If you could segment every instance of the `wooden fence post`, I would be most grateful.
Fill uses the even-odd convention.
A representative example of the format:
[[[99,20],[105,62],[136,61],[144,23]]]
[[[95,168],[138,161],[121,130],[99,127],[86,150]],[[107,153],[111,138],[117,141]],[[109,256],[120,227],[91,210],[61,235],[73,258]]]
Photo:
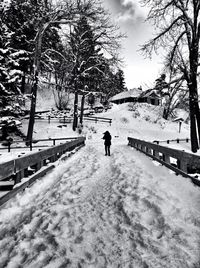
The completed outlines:
[[[166,154],[163,154],[163,161],[169,164],[170,164],[170,156]]]
[[[36,165],[36,171],[37,171],[43,166],[43,162],[38,162]]]
[[[178,158],[177,163],[178,168],[187,173],[187,161],[186,163],[185,159],[179,159]]]
[[[20,181],[21,183],[21,179],[24,178],[24,170],[19,171],[16,175],[15,180],[15,184],[19,183]]]
[[[146,153],[151,154],[152,154],[152,153],[150,148],[146,146]]]
[[[159,152],[155,150],[153,150],[153,155],[157,158],[159,159]]]

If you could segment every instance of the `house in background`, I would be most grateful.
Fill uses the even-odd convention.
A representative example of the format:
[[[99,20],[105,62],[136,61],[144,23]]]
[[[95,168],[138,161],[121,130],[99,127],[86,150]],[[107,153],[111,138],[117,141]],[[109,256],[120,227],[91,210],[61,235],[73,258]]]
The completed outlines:
[[[138,98],[142,92],[142,90],[137,88],[135,88],[133,89],[119,93],[109,99],[109,101],[116,104],[120,104],[130,102],[137,102]]]
[[[132,90],[122,92],[112,97],[109,101],[116,104],[120,104],[130,102],[148,103],[154,105],[160,105],[161,103],[161,98],[155,91],[151,89],[144,91],[141,90],[141,88],[133,88],[135,89],[130,89]]]
[[[148,89],[150,90],[143,91],[140,95],[138,99],[138,102],[148,103],[154,105],[159,106],[157,105],[161,105],[161,100],[162,100],[160,96],[154,91],[156,90]]]

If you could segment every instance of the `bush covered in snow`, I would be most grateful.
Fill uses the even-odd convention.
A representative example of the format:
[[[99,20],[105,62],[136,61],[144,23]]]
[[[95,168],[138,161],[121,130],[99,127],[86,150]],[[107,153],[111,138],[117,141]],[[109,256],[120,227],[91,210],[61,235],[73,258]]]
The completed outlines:
[[[121,120],[122,123],[127,124],[129,121],[126,117],[122,117]]]
[[[1,118],[0,119],[0,140],[5,140],[10,139],[10,135],[17,134],[21,134],[19,130],[20,125],[21,127],[21,122],[13,117],[6,116]]]
[[[128,110],[133,112],[132,114],[133,118],[137,118],[139,117],[142,119],[151,123],[159,123],[159,122],[164,120],[162,117],[163,111],[163,107],[161,106],[155,106],[150,104],[144,103],[133,103],[128,104]]]
[[[25,97],[22,95],[10,95],[8,96],[0,97],[0,116],[12,116],[16,117],[21,116],[25,114]]]

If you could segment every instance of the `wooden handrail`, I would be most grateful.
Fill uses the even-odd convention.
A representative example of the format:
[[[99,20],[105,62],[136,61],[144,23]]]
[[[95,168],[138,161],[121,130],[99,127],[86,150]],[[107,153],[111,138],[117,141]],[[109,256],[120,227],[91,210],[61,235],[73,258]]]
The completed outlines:
[[[33,147],[34,148],[43,147],[48,147],[48,145],[44,146],[43,145],[39,146],[32,146],[35,144],[39,142],[48,141],[46,142],[53,141],[53,145],[55,145],[56,141],[67,140],[74,140],[78,138],[76,137],[69,137],[65,138],[57,138],[41,139],[35,139],[31,141],[20,140],[16,141],[18,140],[14,140],[9,142],[8,140],[8,145],[3,147],[0,147],[0,150],[4,150],[7,149],[9,153],[11,150],[12,149],[17,149],[30,148],[31,151]],[[16,144],[23,143],[27,143],[30,145],[24,146],[10,146],[14,144],[14,143],[18,143]]]
[[[93,121],[97,123],[98,121],[103,122],[108,122],[111,126],[112,122],[112,119],[110,118],[98,117],[84,116],[84,119],[87,120]]]
[[[175,142],[180,143],[178,142],[184,141],[188,143],[190,139],[188,138],[182,139],[176,138],[178,139],[164,140],[154,140],[153,143],[160,144],[158,143],[163,143],[164,142],[168,144],[171,142]]]
[[[3,180],[11,176],[15,176],[15,178],[16,182],[20,182],[23,177],[24,177],[25,170],[26,170],[30,167],[35,166],[36,171],[40,169],[43,165],[45,165],[47,160],[51,162],[55,161],[64,153],[72,150],[76,147],[85,144],[85,137],[80,137],[75,140],[62,144],[37,152],[33,153],[29,155],[14,159],[5,163],[0,164],[0,180]]]
[[[179,150],[166,147],[149,142],[129,137],[128,138],[128,145],[133,147],[149,156],[176,172],[184,176],[184,175],[188,177],[192,178],[193,182],[194,182],[200,186],[200,181],[195,179],[188,175],[188,173],[192,173],[197,172],[200,168],[200,156],[189,153]],[[172,160],[171,158],[176,161],[176,165]]]
[[[73,117],[69,116],[55,117],[47,116],[46,115],[44,119],[44,117],[38,118],[36,116],[35,120],[47,120],[49,124],[51,121],[52,120],[57,120],[61,121],[65,123],[66,122],[67,124],[67,119],[73,120]],[[111,118],[101,117],[94,117],[85,115],[83,116],[85,120],[89,120],[97,122],[97,121],[106,122],[110,123],[111,126],[112,120]]]

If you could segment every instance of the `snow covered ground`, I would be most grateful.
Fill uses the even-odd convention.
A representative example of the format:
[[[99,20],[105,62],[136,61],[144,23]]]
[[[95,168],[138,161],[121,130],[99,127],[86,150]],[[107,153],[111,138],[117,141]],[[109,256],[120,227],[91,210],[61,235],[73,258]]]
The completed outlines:
[[[15,267],[48,268],[74,267],[111,268],[119,267],[148,268],[200,268],[200,193],[199,188],[195,186],[187,179],[175,174],[134,149],[127,146],[127,135],[145,140],[184,138],[188,137],[188,125],[184,124],[180,134],[176,123],[167,122],[159,118],[155,107],[138,107],[139,115],[132,111],[128,111],[126,104],[112,107],[105,115],[113,120],[112,126],[87,122],[82,133],[87,137],[86,146],[66,160],[59,159],[56,163],[56,168],[28,189],[11,200],[0,210],[0,267],[15,268]],[[104,155],[102,134],[105,130],[109,130],[113,136],[110,157]],[[36,128],[36,133],[40,137],[40,131],[44,135],[46,128]],[[63,132],[59,129],[58,135]],[[186,148],[188,145],[180,144]],[[47,132],[51,135],[50,128]]]

